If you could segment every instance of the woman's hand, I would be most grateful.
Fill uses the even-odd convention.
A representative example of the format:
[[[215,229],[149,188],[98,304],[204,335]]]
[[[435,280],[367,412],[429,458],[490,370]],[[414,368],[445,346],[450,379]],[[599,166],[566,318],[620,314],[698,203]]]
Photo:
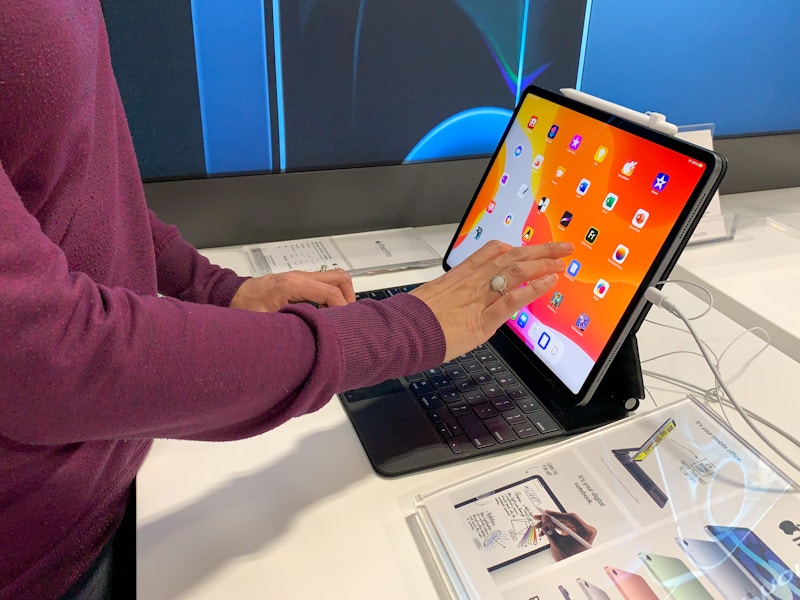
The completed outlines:
[[[231,302],[231,307],[258,312],[275,312],[287,304],[307,301],[323,306],[340,306],[356,300],[351,277],[342,268],[322,272],[314,272],[292,271],[249,279],[242,284]]]
[[[450,360],[484,342],[513,314],[553,287],[566,266],[561,259],[575,250],[572,244],[551,242],[547,244],[513,247],[498,241],[490,241],[463,262],[440,277],[409,292],[425,302],[435,314],[444,332],[446,343],[445,360]]]

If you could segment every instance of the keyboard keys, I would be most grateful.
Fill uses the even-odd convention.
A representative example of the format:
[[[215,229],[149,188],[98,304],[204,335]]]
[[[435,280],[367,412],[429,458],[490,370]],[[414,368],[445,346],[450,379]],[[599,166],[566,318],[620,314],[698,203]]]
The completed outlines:
[[[466,435],[472,442],[476,448],[482,448],[495,445],[495,438],[487,429],[479,418],[473,414],[469,414],[459,418],[459,422],[463,429]]]
[[[530,413],[543,410],[543,408],[536,400],[530,399],[524,399],[516,402],[517,406],[525,413]]]
[[[518,439],[518,438],[515,432],[506,422],[502,417],[497,416],[493,418],[487,419],[484,423],[489,431],[498,443],[506,443]]]
[[[410,388],[427,413],[438,433],[454,454],[461,454],[540,436],[550,437],[561,428],[543,407],[520,382],[489,346],[481,344],[473,350],[444,363],[439,367],[379,385],[384,386],[392,382],[401,390],[406,386]],[[419,284],[357,293],[358,300],[367,298],[378,300],[409,291]],[[343,393],[345,400],[351,402],[361,399],[360,390]]]

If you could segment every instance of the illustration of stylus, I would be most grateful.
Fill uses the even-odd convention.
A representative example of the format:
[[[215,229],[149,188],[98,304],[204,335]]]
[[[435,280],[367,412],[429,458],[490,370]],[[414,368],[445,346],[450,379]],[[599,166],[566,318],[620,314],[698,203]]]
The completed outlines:
[[[542,514],[546,514],[556,526],[561,530],[565,532],[571,537],[586,548],[591,550],[592,545],[581,537],[575,532],[558,519],[550,514],[545,512],[540,509],[537,505],[536,507]]]

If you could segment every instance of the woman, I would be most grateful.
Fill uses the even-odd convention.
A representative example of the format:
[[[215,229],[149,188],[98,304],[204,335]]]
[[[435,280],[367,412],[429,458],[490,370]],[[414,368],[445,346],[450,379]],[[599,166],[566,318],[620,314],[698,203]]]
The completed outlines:
[[[512,249],[495,241],[441,278],[384,302],[355,302],[351,280],[342,272],[276,275],[248,280],[208,263],[177,232],[147,209],[129,132],[112,69],[99,0],[0,0],[0,384],[0,598],[107,597],[111,542],[124,513],[131,484],[155,437],[227,440],[257,435],[299,415],[317,410],[337,392],[433,367],[482,343],[511,314],[552,287],[571,247],[559,244]],[[489,281],[502,274],[508,290],[493,289]],[[315,310],[304,299],[327,307]]]

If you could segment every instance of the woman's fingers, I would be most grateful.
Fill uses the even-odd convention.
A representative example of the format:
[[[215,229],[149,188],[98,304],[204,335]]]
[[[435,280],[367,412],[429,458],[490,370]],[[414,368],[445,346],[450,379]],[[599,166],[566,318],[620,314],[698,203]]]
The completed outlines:
[[[493,240],[443,276],[411,292],[426,302],[439,320],[446,338],[448,359],[470,350],[487,339],[512,314],[537,298],[553,286],[565,268],[562,258],[570,254],[574,248],[570,243],[551,243],[533,246],[513,247]]]

